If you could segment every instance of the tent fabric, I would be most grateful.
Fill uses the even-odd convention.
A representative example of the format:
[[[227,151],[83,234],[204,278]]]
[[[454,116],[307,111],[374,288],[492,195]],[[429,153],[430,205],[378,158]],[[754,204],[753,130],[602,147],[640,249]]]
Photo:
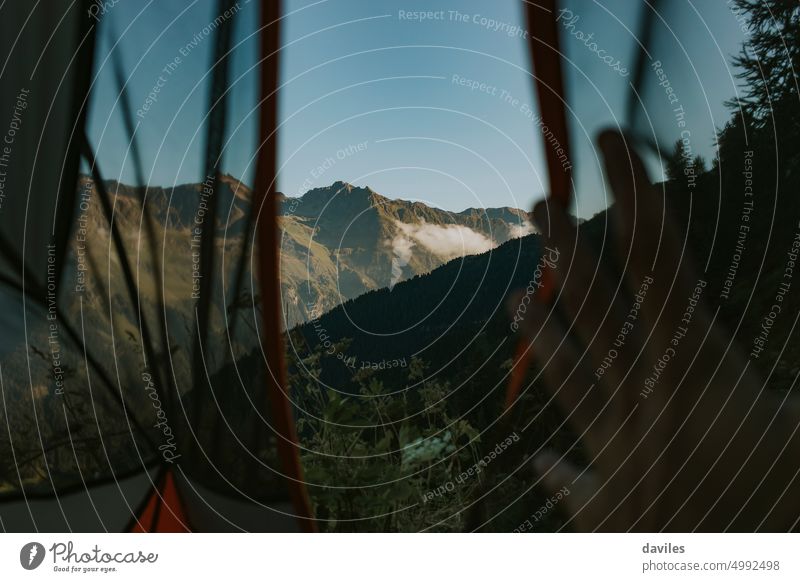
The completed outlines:
[[[534,83],[541,113],[542,125],[552,132],[552,140],[548,144],[547,132],[542,132],[546,159],[549,190],[549,200],[565,208],[570,207],[572,196],[572,176],[570,162],[570,153],[564,92],[559,35],[555,15],[559,14],[556,0],[546,0],[537,4],[525,3],[529,35],[529,46],[534,74]],[[505,408],[509,409],[520,395],[533,354],[530,342],[522,337],[516,348],[514,362],[505,395]],[[545,269],[542,274],[540,293],[537,294],[537,300],[545,304],[552,299],[553,287],[552,273]],[[558,149],[550,146],[557,143]],[[568,161],[567,166],[563,162],[564,158]]]
[[[35,497],[31,496],[12,499],[4,498],[0,500],[0,522],[2,531],[9,533],[44,532],[65,532],[84,533],[125,531],[133,514],[143,503],[150,491],[157,471],[142,472],[105,483],[97,483],[55,495]]]
[[[274,364],[273,371],[267,380],[269,400],[274,416],[278,436],[276,444],[283,467],[286,471],[289,493],[304,531],[312,532],[316,531],[310,500],[304,483],[293,417],[286,390],[288,385],[282,325],[279,246],[280,242],[278,197],[276,187],[277,125],[278,54],[280,49],[280,2],[267,2],[264,7],[261,23],[266,32],[262,37],[262,66],[261,89],[262,109],[260,134],[266,138],[260,149],[256,175],[255,192],[264,194],[258,201],[259,214],[263,213],[263,218],[258,225],[258,245],[260,249],[259,279],[265,307],[263,313],[264,341],[268,359]]]
[[[191,530],[182,499],[181,495],[176,485],[172,471],[166,470],[162,474],[156,487],[137,516],[129,531],[133,533],[189,533]]]
[[[190,480],[178,472],[174,477],[187,519],[194,531],[205,532],[232,532],[292,533],[304,531],[300,521],[296,517],[297,509],[289,500],[257,505],[244,498],[235,499],[229,495],[221,495],[199,483]]]
[[[258,507],[246,499],[235,499],[227,495],[221,495],[188,478],[180,473],[165,471],[160,481],[156,481],[136,514],[137,518],[130,523],[125,530],[136,533],[187,533],[192,531],[203,532],[243,532],[288,533],[303,531],[296,517],[296,509],[290,502],[279,502]]]
[[[2,171],[3,185],[0,207],[0,230],[1,236],[0,267],[8,283],[20,289],[45,291],[48,283],[48,267],[57,274],[64,268],[68,229],[74,204],[79,160],[77,147],[86,111],[94,47],[95,26],[86,17],[89,2],[60,0],[46,4],[10,3],[3,4],[0,22],[0,47],[5,56],[1,70],[4,90],[0,96],[0,113],[9,124],[3,127]]]
[[[0,349],[1,404],[8,431],[0,441],[4,465],[0,481],[0,512],[5,530],[111,531],[296,531],[301,516],[304,530],[314,530],[298,457],[293,421],[286,400],[279,321],[278,295],[268,287],[277,283],[277,266],[267,263],[259,278],[265,291],[245,288],[259,277],[248,270],[260,254],[248,241],[273,245],[276,229],[274,198],[276,99],[280,2],[253,3],[246,8],[260,18],[214,19],[208,34],[217,41],[198,45],[192,57],[209,65],[196,90],[208,96],[207,115],[195,122],[207,148],[187,147],[187,156],[205,157],[204,169],[213,179],[198,178],[197,185],[152,186],[148,183],[145,158],[159,146],[131,120],[137,107],[126,75],[139,56],[144,34],[121,34],[121,5],[97,18],[87,2],[59,3],[52,9],[15,3],[2,8],[3,41],[10,56],[1,74],[4,84],[29,89],[11,103],[4,91],[2,105],[19,126],[0,216],[3,236],[1,289],[7,326]],[[190,232],[182,228],[209,196],[209,189],[220,215],[210,219],[203,255],[209,318],[193,322],[191,301],[176,307],[175,296],[183,298],[181,282],[160,263],[164,253],[189,242]],[[228,144],[243,139],[247,137],[259,188],[254,191],[221,170]],[[135,179],[124,185],[102,139],[109,122],[122,126]],[[227,65],[235,28],[253,26],[253,34],[237,32],[238,49],[249,61]],[[241,9],[237,3],[208,1],[204,7],[232,14]],[[229,342],[205,342],[199,328],[212,339],[229,322]],[[163,98],[158,105],[180,109],[181,103]],[[246,266],[233,276],[222,264]],[[39,47],[40,61],[32,60],[30,47]],[[246,292],[251,309],[237,307]],[[264,322],[257,318],[256,300],[263,306]],[[269,339],[262,353],[258,334]],[[24,52],[14,45],[15,40],[28,43]],[[160,479],[152,480],[153,467],[159,467]],[[98,37],[96,67],[91,66]],[[81,516],[89,506],[96,515]]]
[[[2,168],[2,202],[0,206],[0,275],[5,323],[0,371],[3,387],[3,410],[8,429],[0,443],[9,483],[16,481],[16,486],[2,484],[2,495],[11,499],[57,494],[84,482],[105,481],[109,474],[99,474],[96,469],[107,462],[100,447],[95,446],[100,434],[110,447],[131,447],[130,438],[117,429],[131,424],[120,407],[108,368],[102,367],[88,339],[92,334],[91,320],[73,312],[68,317],[62,297],[72,240],[74,211],[80,206],[79,156],[91,80],[96,22],[88,17],[88,2],[56,2],[45,4],[12,3],[3,5],[0,23],[6,58],[1,73],[4,88],[19,87],[0,96],[1,113],[9,122],[3,137]],[[61,398],[67,381],[84,384],[84,391]],[[127,475],[136,463],[114,464],[114,474]],[[135,420],[130,430],[137,432]]]

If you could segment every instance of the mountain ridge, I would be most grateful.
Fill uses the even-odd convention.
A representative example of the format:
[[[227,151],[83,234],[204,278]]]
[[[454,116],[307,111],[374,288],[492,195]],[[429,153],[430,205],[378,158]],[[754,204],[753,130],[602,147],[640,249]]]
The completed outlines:
[[[375,289],[391,288],[400,281],[431,271],[455,258],[481,253],[533,231],[527,211],[508,207],[482,209],[468,208],[458,212],[446,211],[421,202],[387,197],[368,186],[358,186],[339,180],[328,186],[313,188],[299,197],[289,197],[279,192],[281,283],[285,327],[290,328],[329,310],[343,302]],[[210,198],[208,183],[185,183],[166,188],[157,186],[148,187],[145,194],[147,212],[163,231],[167,232],[172,243],[164,248],[168,264],[186,264],[176,253],[187,253],[191,237],[206,223],[210,205],[215,202],[219,210],[216,227],[219,231],[217,246],[220,253],[239,253],[247,225],[253,191],[244,182],[228,174],[219,176],[216,200]],[[141,229],[141,189],[111,180],[105,182],[105,188],[114,199],[115,217],[124,231],[137,236]],[[95,226],[102,232],[104,220],[98,208],[92,212]],[[82,176],[78,187],[94,189],[91,177]],[[233,269],[236,261],[226,260],[226,269]],[[233,272],[225,270],[224,276],[232,281]],[[174,261],[169,259],[169,253],[175,253]]]

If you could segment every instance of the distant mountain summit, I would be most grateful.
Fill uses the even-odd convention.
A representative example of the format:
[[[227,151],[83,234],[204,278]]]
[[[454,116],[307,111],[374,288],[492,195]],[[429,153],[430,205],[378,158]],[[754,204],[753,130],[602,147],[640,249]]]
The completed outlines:
[[[507,241],[534,232],[526,212],[513,208],[469,209],[459,212],[451,212],[429,206],[423,203],[385,197],[368,187],[361,187],[339,181],[327,187],[312,189],[300,198],[285,198],[281,218],[284,231],[281,247],[284,305],[290,325],[308,320],[348,300],[372,290],[386,287],[391,288],[400,281],[428,272],[455,258],[486,252]]]
[[[282,293],[286,327],[291,327],[314,318],[344,302],[372,290],[394,286],[399,282],[430,271],[455,258],[486,252],[511,239],[533,232],[527,212],[513,208],[468,209],[460,212],[450,212],[418,202],[388,198],[371,189],[339,181],[325,187],[312,189],[299,198],[280,195]],[[208,187],[201,183],[190,183],[169,188],[151,187],[147,189],[147,207],[156,224],[166,233],[158,239],[172,241],[164,247],[165,265],[191,264],[186,260],[193,231],[198,225],[207,226]],[[251,189],[231,175],[222,175],[215,195],[219,210],[216,228],[225,231],[225,246],[219,252],[236,252],[243,238],[252,197]],[[138,189],[110,180],[105,187],[114,198],[116,220],[134,248],[141,233],[141,208]],[[105,219],[95,204],[89,218],[94,233],[105,233]],[[232,282],[236,261],[227,260],[216,264],[226,270],[225,276]],[[91,178],[82,177],[78,188],[95,190]],[[173,276],[191,278],[188,270]]]

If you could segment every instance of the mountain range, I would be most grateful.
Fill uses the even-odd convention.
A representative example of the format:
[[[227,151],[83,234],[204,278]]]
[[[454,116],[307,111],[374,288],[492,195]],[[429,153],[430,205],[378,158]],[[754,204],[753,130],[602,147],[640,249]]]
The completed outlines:
[[[177,409],[170,421],[176,423],[203,397],[195,367],[196,320],[194,291],[199,233],[210,226],[210,204],[215,200],[219,210],[215,226],[216,263],[210,310],[210,341],[205,344],[203,363],[215,386],[231,387],[218,396],[238,416],[251,410],[239,382],[261,395],[263,361],[258,346],[258,291],[251,268],[259,263],[252,255],[251,189],[228,174],[221,177],[213,194],[205,183],[141,189],[110,180],[100,185],[86,175],[79,178],[75,225],[60,286],[58,324],[35,302],[16,301],[10,309],[26,310],[25,327],[7,331],[7,349],[0,360],[7,383],[31,387],[6,398],[7,415],[15,421],[20,440],[34,447],[39,438],[67,443],[87,443],[81,451],[59,446],[49,456],[51,476],[71,482],[80,467],[84,475],[103,469],[94,444],[100,439],[125,471],[136,464],[129,421],[135,417],[146,430],[152,426],[153,406],[145,386],[156,385]],[[493,249],[533,230],[525,212],[514,208],[476,209],[450,212],[412,201],[390,199],[369,188],[338,182],[294,199],[280,195],[281,279],[286,330],[313,320],[341,304],[379,290],[390,295],[397,284]],[[108,194],[116,232],[124,248],[136,289],[131,289],[100,198],[102,189]],[[242,293],[232,291],[246,234],[250,234],[245,254]],[[42,467],[27,467],[21,479],[31,483],[41,483]],[[44,421],[45,434],[35,438],[32,411]],[[54,383],[53,353],[57,354],[59,375],[64,390]],[[239,381],[229,374],[232,365],[244,374]],[[84,359],[84,346],[91,346],[91,366]],[[204,431],[201,438],[215,440],[214,431]],[[155,236],[154,248],[149,247],[149,226]],[[152,358],[142,350],[147,343],[152,346]],[[203,410],[217,407],[206,402]]]
[[[422,203],[388,198],[367,187],[359,187],[343,182],[336,182],[330,186],[311,190],[299,198],[284,198],[282,208],[281,272],[285,315],[289,328],[319,315],[348,300],[375,289],[390,288],[408,278],[432,271],[454,258],[486,252],[507,241],[531,233],[533,229],[526,212],[515,208],[466,209],[460,212],[448,212]]]
[[[450,212],[418,202],[388,198],[367,187],[360,187],[339,181],[329,186],[310,190],[301,197],[291,198],[280,194],[280,221],[282,232],[280,244],[281,278],[285,326],[289,328],[325,313],[343,302],[375,289],[392,288],[401,281],[433,270],[454,258],[486,252],[507,241],[534,232],[526,211],[508,207],[481,209],[471,208],[458,212]],[[170,266],[166,276],[176,273],[184,276],[187,282],[174,281],[166,287],[174,292],[166,298],[168,303],[190,295],[189,284],[191,262],[180,255],[188,254],[194,226],[206,216],[198,210],[203,199],[204,184],[194,182],[169,189],[156,187],[147,190],[147,206],[164,239],[164,264]],[[217,224],[223,243],[220,253],[238,254],[247,222],[252,191],[233,176],[223,175],[215,194],[220,211]],[[115,200],[115,215],[121,231],[135,243],[140,236],[141,209],[136,188],[115,182],[107,182],[106,187]],[[90,230],[102,233],[107,227],[98,207],[93,207]],[[222,262],[226,281],[233,281],[236,262],[229,257]],[[90,179],[85,178],[81,187],[92,187]]]

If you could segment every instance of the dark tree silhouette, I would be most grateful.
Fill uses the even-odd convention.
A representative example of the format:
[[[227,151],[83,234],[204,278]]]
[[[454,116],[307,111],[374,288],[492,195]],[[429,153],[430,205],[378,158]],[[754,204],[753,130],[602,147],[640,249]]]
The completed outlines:
[[[771,109],[778,105],[790,105],[786,101],[796,103],[798,95],[796,74],[800,67],[800,4],[794,0],[733,0],[737,9],[747,14],[749,18],[748,38],[740,53],[734,60],[734,64],[741,69],[740,78],[746,81],[746,87],[740,103],[755,119],[763,121],[769,116]]]
[[[799,92],[797,74],[800,69],[800,4],[795,0],[734,0],[735,8],[748,15],[749,21],[747,41],[733,63],[740,69],[739,78],[743,80],[745,85],[742,96],[728,104],[736,110],[741,109],[745,122],[755,129],[767,131],[775,138],[780,163],[789,162],[789,167],[796,167],[799,154],[796,145],[800,136],[800,109],[798,105]]]

